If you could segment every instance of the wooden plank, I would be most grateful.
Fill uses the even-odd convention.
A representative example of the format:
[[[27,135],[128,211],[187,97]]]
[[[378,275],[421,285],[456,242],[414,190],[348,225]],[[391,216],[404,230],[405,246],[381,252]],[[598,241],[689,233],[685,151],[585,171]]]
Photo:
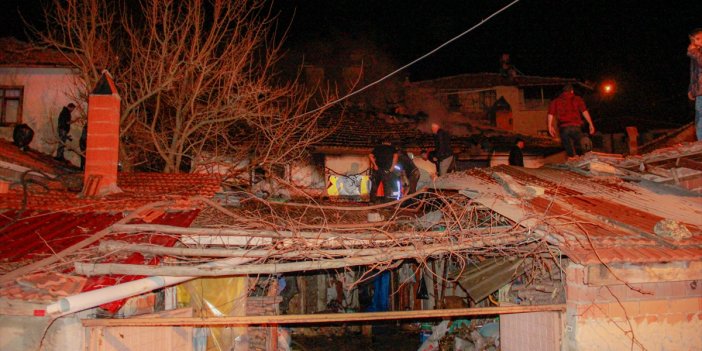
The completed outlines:
[[[565,304],[558,304],[554,305],[528,306],[514,306],[479,308],[444,309],[440,310],[408,311],[375,312],[359,313],[343,313],[296,315],[259,316],[226,317],[156,318],[98,319],[82,319],[83,327],[111,326],[211,326],[252,325],[277,324],[321,324],[343,322],[354,322],[388,320],[436,318],[495,315],[551,311],[565,311]]]
[[[629,283],[638,283],[698,280],[702,279],[702,262],[698,261],[679,261],[681,262],[636,264],[626,263],[617,263],[609,264],[608,267],[602,264],[590,265],[587,268],[586,283],[593,286],[614,285]]]
[[[683,167],[699,171],[702,171],[702,162],[700,162],[685,158],[682,158],[678,160],[677,165],[679,167]]]
[[[193,344],[192,340],[193,332],[192,328],[188,326],[162,326],[148,329],[132,326],[99,326],[95,327],[88,327],[86,331],[86,350],[95,351],[107,351],[130,350],[136,351],[143,350],[192,350]],[[192,316],[192,308],[179,309],[134,317],[134,319],[147,318],[160,318],[164,317],[179,318],[188,318]]]

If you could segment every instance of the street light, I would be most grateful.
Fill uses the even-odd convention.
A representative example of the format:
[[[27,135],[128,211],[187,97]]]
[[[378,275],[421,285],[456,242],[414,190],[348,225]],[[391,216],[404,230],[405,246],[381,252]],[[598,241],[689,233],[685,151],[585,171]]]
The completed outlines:
[[[616,89],[615,88],[615,83],[612,81],[606,81],[602,83],[601,84],[600,88],[602,95],[608,96],[613,95]]]

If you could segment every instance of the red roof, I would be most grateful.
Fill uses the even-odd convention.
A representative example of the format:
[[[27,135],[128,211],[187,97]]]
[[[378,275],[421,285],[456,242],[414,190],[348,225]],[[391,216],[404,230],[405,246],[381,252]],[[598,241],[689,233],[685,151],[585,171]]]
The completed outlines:
[[[19,166],[23,168],[39,171],[53,175],[57,175],[69,171],[77,171],[78,168],[64,162],[60,162],[55,160],[49,155],[30,149],[22,151],[12,143],[3,139],[0,139],[0,162],[4,162]]]
[[[20,41],[14,38],[0,38],[0,66],[19,67],[33,67],[37,66],[48,67],[73,67],[73,65],[67,56],[56,50],[33,45],[32,44]]]
[[[29,182],[25,188],[10,176],[12,184],[8,193],[0,194],[0,237],[4,240],[0,250],[0,273],[4,274],[62,251],[117,222],[130,212],[147,204],[165,200],[172,200],[174,204],[149,211],[130,223],[149,223],[188,227],[200,213],[199,206],[188,199],[195,196],[210,198],[219,190],[219,180],[211,175],[199,174],[119,173],[117,185],[123,192],[99,198],[83,197],[77,191],[70,191],[65,182],[70,179],[82,179],[82,174],[47,159],[48,156],[33,152],[24,153],[8,142],[0,141],[0,169],[17,171],[18,167],[41,171],[60,178],[47,182],[50,186]],[[71,262],[60,262],[48,267],[41,268],[40,272],[28,275],[0,286],[0,296],[16,299],[47,302],[71,294],[140,278],[139,276],[103,276],[84,279],[73,276]],[[99,245],[99,241],[81,250],[81,254],[89,255],[91,261],[114,262],[138,264],[158,264],[160,257],[145,257],[138,253],[126,255],[110,255],[109,261],[97,256],[92,247]],[[172,235],[138,234],[111,234],[102,239],[173,246],[176,242]],[[122,303],[114,303],[103,307],[115,313]]]
[[[44,211],[26,211],[10,210],[0,213],[0,234],[3,238],[3,244],[0,248],[0,267],[4,267],[8,270],[30,264],[59,252],[81,241],[106,228],[124,217],[124,212],[85,212],[75,213]],[[120,275],[98,276],[82,279],[81,284],[75,284],[75,278],[66,280],[64,284],[55,284],[50,288],[23,283],[22,280],[35,280],[45,275],[53,276],[72,272],[71,262],[48,267],[48,273],[37,273],[18,279],[19,284],[7,284],[0,287],[0,296],[16,299],[47,302],[56,300],[61,297],[130,281],[141,278],[141,276],[130,276]],[[172,212],[157,211],[149,223],[187,227],[193,222],[199,213],[198,209],[184,211]],[[103,240],[116,240],[133,243],[146,243],[169,247],[175,245],[176,239],[172,236],[153,234],[117,234],[107,235]],[[159,257],[147,258],[137,252],[107,261],[97,258],[93,259],[102,262],[115,262],[137,264],[156,264],[160,261]],[[108,310],[115,313],[122,305],[123,301],[102,306]],[[85,249],[87,254],[91,247],[98,246],[99,241]],[[131,223],[145,223],[143,219]]]
[[[480,194],[475,200],[517,222],[525,221],[548,232],[548,240],[574,261],[583,264],[622,262],[634,263],[702,260],[702,197],[679,188],[669,189],[663,185],[630,183],[613,176],[605,177],[589,176],[563,167],[534,169],[506,166],[502,166],[489,169],[451,174],[438,180],[436,186],[443,189],[472,189]],[[497,172],[511,176],[517,185],[542,187],[545,191],[543,195],[511,202],[503,200],[512,197],[494,177]],[[657,235],[653,227],[663,219],[671,219],[685,226],[691,232],[692,237],[679,240]]]

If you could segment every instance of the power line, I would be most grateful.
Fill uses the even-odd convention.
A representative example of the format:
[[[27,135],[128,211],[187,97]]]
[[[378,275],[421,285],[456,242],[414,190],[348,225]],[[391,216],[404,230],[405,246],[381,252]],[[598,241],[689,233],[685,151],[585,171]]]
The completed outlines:
[[[395,70],[373,82],[370,83],[357,90],[315,109],[304,113],[298,116],[303,116],[314,113],[343,101],[364,91],[380,83],[405,69],[426,58],[446,46],[457,40],[481,26],[494,17],[503,12],[518,2],[520,0],[515,0],[490,15],[473,26],[430,51],[416,59]]]

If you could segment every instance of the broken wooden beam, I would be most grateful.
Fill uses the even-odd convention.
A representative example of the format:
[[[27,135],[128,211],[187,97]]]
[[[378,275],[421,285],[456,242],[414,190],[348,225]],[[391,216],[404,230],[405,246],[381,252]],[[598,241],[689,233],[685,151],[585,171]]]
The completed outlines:
[[[137,275],[186,276],[224,276],[258,274],[269,274],[293,272],[333,269],[365,265],[377,265],[388,264],[393,261],[411,258],[423,259],[427,257],[459,252],[464,250],[487,247],[493,244],[487,237],[476,240],[456,243],[446,243],[431,245],[403,246],[399,248],[385,248],[380,254],[356,257],[348,257],[336,259],[298,262],[255,264],[232,267],[174,266],[156,266],[107,263],[101,264],[76,262],[75,267],[76,273],[86,275],[120,274]],[[498,245],[525,245],[541,239],[537,238],[514,237],[510,239],[498,239]]]
[[[258,316],[216,317],[135,318],[115,319],[82,319],[83,327],[147,326],[192,326],[205,327],[245,325],[286,324],[316,324],[373,321],[413,319],[462,317],[471,316],[483,316],[522,313],[543,312],[564,312],[567,306],[563,304],[556,304],[552,305],[522,306],[509,306],[478,308],[445,309],[435,310],[404,311],[350,313],[313,314],[293,315]]]

